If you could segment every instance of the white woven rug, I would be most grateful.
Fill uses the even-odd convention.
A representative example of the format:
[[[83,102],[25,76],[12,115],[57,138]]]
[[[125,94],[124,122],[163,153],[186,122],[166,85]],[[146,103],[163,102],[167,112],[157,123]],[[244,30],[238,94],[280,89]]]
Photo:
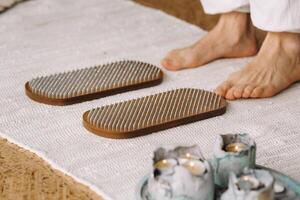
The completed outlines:
[[[225,79],[227,75],[245,65],[250,59],[231,59],[217,61],[201,68],[174,73],[166,72],[164,83],[156,87],[126,93],[67,107],[57,107],[39,104],[28,99],[24,94],[24,83],[33,77],[122,59],[137,59],[159,65],[159,61],[170,49],[190,44],[206,33],[198,28],[154,10],[142,7],[129,1],[121,0],[38,0],[27,2],[0,16],[0,132],[2,136],[22,146],[30,149],[49,161],[54,166],[70,174],[79,180],[91,186],[94,190],[108,199],[125,200],[134,200],[134,191],[136,184],[142,176],[150,171],[152,152],[160,144],[198,143],[207,157],[211,155],[212,144],[217,134],[232,132],[249,132],[258,142],[258,163],[278,170],[300,180],[300,122],[300,84],[293,85],[290,89],[273,98],[262,100],[248,100],[231,102],[225,115],[215,118],[129,140],[112,140],[99,137],[88,132],[82,126],[82,113],[91,108],[119,101],[180,87],[190,87],[212,89]]]

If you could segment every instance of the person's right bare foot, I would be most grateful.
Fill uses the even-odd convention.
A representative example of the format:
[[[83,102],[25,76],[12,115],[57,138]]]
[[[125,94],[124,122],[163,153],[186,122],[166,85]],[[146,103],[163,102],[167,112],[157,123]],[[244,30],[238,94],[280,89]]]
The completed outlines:
[[[174,50],[169,53],[161,62],[164,67],[169,70],[178,70],[186,68],[192,68],[203,65],[219,58],[231,58],[244,57],[251,56],[256,54],[258,50],[257,43],[255,37],[254,29],[251,23],[249,15],[244,13],[232,12],[233,13],[223,14],[221,17],[217,25],[204,37],[193,45],[189,47],[181,49]]]
[[[243,69],[230,75],[228,79],[218,87],[215,91],[218,95],[225,97],[227,99],[232,100],[244,98],[264,98],[274,96],[287,88],[295,82],[300,81],[300,33],[274,32],[269,32],[257,56]]]

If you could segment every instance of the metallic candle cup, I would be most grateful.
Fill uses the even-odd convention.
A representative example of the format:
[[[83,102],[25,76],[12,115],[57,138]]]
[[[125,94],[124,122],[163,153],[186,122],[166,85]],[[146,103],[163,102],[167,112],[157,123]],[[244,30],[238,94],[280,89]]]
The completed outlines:
[[[222,194],[221,199],[222,200],[273,200],[274,198],[274,190],[273,192],[274,179],[270,172],[263,170],[247,170],[249,171],[244,173],[239,176],[237,176],[233,173],[230,174],[229,184],[228,186],[228,190]]]
[[[248,134],[229,134],[225,135],[220,135],[217,139],[214,145],[212,164],[214,171],[214,175],[215,183],[218,187],[222,188],[226,188],[228,186],[228,182],[230,171],[238,175],[242,173],[244,168],[255,168],[256,152],[256,145],[253,139],[250,138]]]
[[[154,157],[153,172],[148,181],[148,195],[151,200],[214,200],[214,190],[213,173],[210,164],[203,157],[198,146],[189,147],[161,148],[157,149],[154,153]]]

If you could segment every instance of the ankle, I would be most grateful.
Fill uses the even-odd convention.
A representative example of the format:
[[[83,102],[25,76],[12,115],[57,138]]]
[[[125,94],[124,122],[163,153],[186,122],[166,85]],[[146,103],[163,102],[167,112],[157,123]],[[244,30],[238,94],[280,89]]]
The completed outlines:
[[[247,32],[251,26],[251,22],[249,14],[245,13],[237,12],[232,12],[228,13],[222,14],[218,23],[218,25],[222,26],[224,28],[228,27],[233,28],[235,29],[232,29],[240,32]]]
[[[255,31],[250,18],[249,14],[245,13],[236,12],[232,12],[230,13],[222,14],[220,19],[215,29],[223,34],[227,32],[230,34],[229,37],[238,43],[242,40],[250,38],[255,40]]]
[[[269,43],[273,43],[274,47],[277,47],[284,50],[285,52],[295,54],[298,56],[300,56],[300,34],[298,33],[277,32],[276,32],[269,32],[266,39],[268,39]]]

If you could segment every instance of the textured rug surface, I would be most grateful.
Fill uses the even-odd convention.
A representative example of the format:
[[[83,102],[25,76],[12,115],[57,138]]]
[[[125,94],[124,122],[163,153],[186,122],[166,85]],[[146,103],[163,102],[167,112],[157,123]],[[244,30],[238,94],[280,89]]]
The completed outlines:
[[[232,132],[248,132],[256,139],[258,146],[258,163],[278,170],[300,180],[300,148],[300,126],[299,122],[300,112],[300,84],[295,84],[288,90],[273,98],[258,100],[249,100],[230,102],[227,113],[219,117],[163,131],[143,137],[127,140],[114,140],[102,138],[87,132],[82,125],[82,113],[91,108],[180,87],[191,87],[212,90],[231,73],[246,64],[251,59],[228,59],[215,62],[200,68],[178,72],[166,72],[163,84],[156,87],[134,91],[66,107],[57,107],[39,104],[28,99],[24,93],[24,83],[32,77],[124,59],[136,59],[159,65],[159,61],[170,49],[190,44],[206,33],[191,25],[157,11],[139,6],[130,1],[118,0],[79,0],[75,2],[71,0],[43,0],[41,1],[29,1],[0,16],[0,135],[19,145],[27,148],[48,160],[51,165],[71,175],[78,180],[90,186],[94,190],[107,199],[125,200],[134,199],[134,190],[141,177],[148,173],[151,166],[152,151],[158,146],[164,144],[199,144],[205,156],[210,157],[213,143],[217,134]]]
[[[74,181],[73,179],[57,170],[53,170],[51,166],[33,153],[9,142],[7,140],[0,138],[0,200],[49,200],[53,199],[58,200],[105,200],[100,197],[94,192],[87,187]]]
[[[3,12],[19,3],[24,1],[26,0],[0,0],[0,13]]]

